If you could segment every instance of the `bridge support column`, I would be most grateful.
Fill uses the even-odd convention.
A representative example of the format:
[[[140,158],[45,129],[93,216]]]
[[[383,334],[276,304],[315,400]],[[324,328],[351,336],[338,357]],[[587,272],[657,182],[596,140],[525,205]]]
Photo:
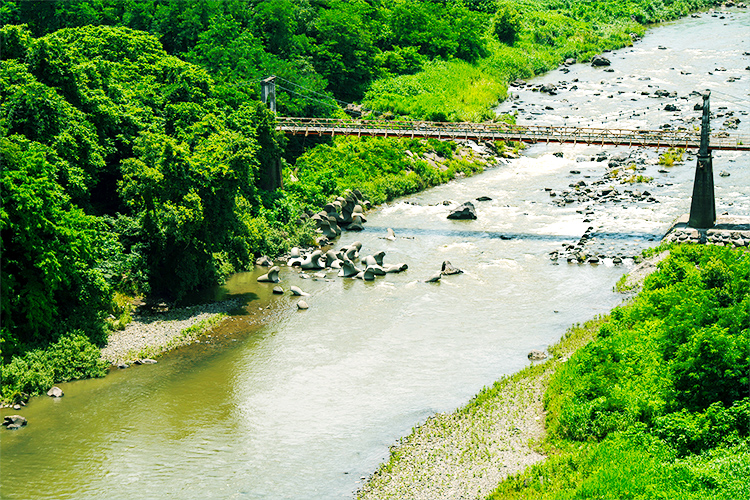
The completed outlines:
[[[710,91],[703,95],[703,111],[701,131],[701,142],[698,157],[688,226],[700,229],[710,228],[714,226],[716,218],[714,186],[713,180],[712,157],[709,147],[710,121],[710,107],[709,103]]]
[[[276,104],[275,81],[276,76],[271,76],[261,81],[261,99],[263,103],[268,105],[271,112],[276,113]]]

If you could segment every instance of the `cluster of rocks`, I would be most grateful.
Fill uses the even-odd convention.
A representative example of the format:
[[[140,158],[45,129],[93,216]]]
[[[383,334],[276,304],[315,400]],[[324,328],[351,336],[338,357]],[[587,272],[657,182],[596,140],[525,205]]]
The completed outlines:
[[[355,241],[354,243],[337,251],[330,249],[324,252],[318,248],[301,249],[294,247],[288,255],[282,256],[280,260],[285,261],[287,266],[299,268],[303,271],[325,271],[338,270],[338,277],[357,278],[371,281],[376,276],[380,276],[390,273],[397,273],[405,270],[409,267],[404,263],[394,264],[384,264],[383,260],[385,255],[385,251],[379,251],[373,255],[369,255],[360,259],[361,242]],[[280,283],[280,266],[273,266],[268,273],[256,278],[260,282]],[[267,265],[271,260],[264,256],[256,264]],[[385,239],[395,239],[395,233],[389,228],[388,235]],[[326,278],[326,273],[315,273],[314,277],[321,279]],[[299,275],[304,279],[310,277],[303,272]],[[364,266],[364,269],[358,269],[357,262]]]
[[[361,242],[357,241],[337,251],[330,249],[324,251],[319,248],[300,249],[295,246],[289,254],[279,258],[289,267],[300,268],[299,276],[303,279],[311,278],[331,281],[327,273],[336,269],[338,277],[350,278],[371,281],[377,277],[392,273],[399,273],[408,269],[408,265],[404,263],[392,264],[384,264],[385,251],[381,251],[360,258]],[[280,267],[275,265],[269,257],[263,256],[256,261],[256,265],[272,266],[267,273],[256,278],[258,282],[280,283]],[[293,285],[290,290],[294,296],[305,296],[310,295]],[[273,294],[284,294],[283,287],[276,285],[273,290]],[[388,227],[388,236],[384,239],[395,240],[395,232]],[[310,306],[304,301],[300,301],[297,305],[299,309],[306,309]],[[311,276],[304,271],[318,271]]]
[[[703,106],[702,99],[702,92],[693,91],[686,95],[679,96],[677,92],[660,88],[656,85],[646,84],[639,90],[634,93],[638,96],[647,97],[655,99],[670,99],[674,102],[665,103],[661,109],[665,111],[675,113],[673,121],[678,124],[664,123],[658,127],[663,130],[675,129],[680,130],[687,130],[701,121],[700,113],[692,116],[682,116],[678,113],[684,110],[680,105],[680,101],[690,101],[697,98],[700,100],[691,107],[695,111],[701,111]],[[553,96],[564,91],[577,91],[579,80],[576,78],[571,81],[562,80],[555,83],[542,83],[530,84],[523,80],[518,79],[510,83],[510,86],[518,89],[544,93]],[[711,119],[726,118],[722,124],[724,129],[736,129],[740,122],[734,111],[728,111],[725,106],[721,106],[711,113]],[[531,115],[544,115],[547,111],[554,110],[553,106],[545,105],[536,109],[534,103],[527,103],[532,109],[527,112]],[[520,112],[526,111],[521,107],[525,101],[520,99],[520,95],[516,94],[510,97],[514,103],[510,106]],[[645,111],[641,110],[636,110],[620,117],[626,118],[639,116]],[[732,76],[728,78],[729,83],[741,80],[741,76]],[[650,77],[639,77],[639,81],[649,81]],[[617,95],[626,94],[625,90],[617,90]],[[738,114],[747,115],[747,111],[737,111]],[[714,71],[727,71],[722,68],[718,68]],[[534,120],[535,116],[528,116],[527,119]],[[636,101],[637,97],[631,97],[630,101]],[[614,93],[607,97],[614,98]],[[603,71],[614,71],[608,68]],[[624,79],[618,76],[616,80]]]
[[[16,430],[28,424],[27,419],[20,415],[6,415],[2,424],[4,426],[9,430]],[[8,404],[7,407],[15,410],[19,410],[23,407],[25,407],[30,397],[27,393],[21,393],[16,396],[16,400],[13,404]],[[47,395],[56,398],[63,397],[64,393],[59,387],[54,386],[48,390]],[[5,405],[0,405],[0,409],[7,406]]]
[[[2,425],[6,427],[6,429],[13,430],[19,429],[23,426],[27,425],[27,419],[20,415],[8,415],[4,417]]]
[[[660,203],[648,190],[624,188],[620,190],[613,186],[613,181],[626,185],[654,180],[636,173],[646,171],[643,158],[632,159],[628,154],[623,152],[609,157],[607,168],[602,179],[592,181],[580,180],[570,183],[568,190],[556,191],[551,188],[544,188],[552,199],[551,203],[560,207],[575,203],[620,203],[631,202]],[[607,155],[603,153],[593,158],[582,158],[582,160],[593,160],[602,162],[608,159]],[[581,174],[580,170],[571,170],[569,174],[576,175]]]
[[[341,234],[342,229],[350,231],[361,231],[366,220],[364,216],[364,210],[370,208],[370,204],[369,200],[365,200],[361,192],[356,190],[346,192],[344,196],[338,198],[331,203],[326,204],[322,210],[314,214],[304,214],[316,223],[316,231],[322,235],[318,240],[318,245],[325,246]]]
[[[132,362],[133,365],[146,365],[155,364],[159,363],[155,360],[150,358],[143,358],[141,359],[137,359]],[[130,364],[122,362],[115,365],[118,367],[116,368],[123,369],[129,368]]]
[[[594,226],[589,226],[581,237],[575,244],[567,243],[562,244],[562,249],[558,250],[554,250],[549,253],[550,260],[556,262],[559,260],[565,260],[569,263],[574,264],[580,264],[584,263],[593,264],[599,264],[605,259],[611,259],[613,264],[617,265],[622,264],[625,257],[621,255],[616,255],[610,256],[603,254],[597,254],[587,251],[586,246],[594,238]]]
[[[592,202],[602,203],[613,202],[613,203],[632,202],[659,203],[648,190],[628,189],[624,189],[620,191],[616,188],[610,185],[605,181],[595,181],[589,184],[582,180],[570,185],[572,189],[561,191],[559,194],[549,188],[545,188],[549,193],[551,197],[558,198],[552,203],[558,206],[563,206],[573,203],[583,203]]]

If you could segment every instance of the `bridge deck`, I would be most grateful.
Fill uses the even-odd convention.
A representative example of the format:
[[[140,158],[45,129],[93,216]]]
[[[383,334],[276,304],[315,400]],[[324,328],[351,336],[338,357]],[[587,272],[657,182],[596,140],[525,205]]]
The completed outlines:
[[[527,143],[565,143],[595,145],[631,146],[698,149],[700,145],[700,132],[683,130],[645,130],[573,127],[509,125],[504,123],[456,123],[374,120],[354,120],[278,117],[276,129],[290,135],[303,135],[334,136],[339,135],[445,139],[451,140],[498,141],[515,141]],[[710,149],[750,151],[750,136],[717,132],[710,135]]]

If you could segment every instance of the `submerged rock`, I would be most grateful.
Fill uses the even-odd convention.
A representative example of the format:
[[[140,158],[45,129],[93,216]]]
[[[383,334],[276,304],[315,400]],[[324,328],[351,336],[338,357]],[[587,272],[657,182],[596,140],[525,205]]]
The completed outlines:
[[[546,359],[547,358],[547,354],[545,352],[538,350],[535,349],[530,351],[528,355],[528,359],[533,361]]]
[[[463,273],[463,271],[457,268],[453,267],[451,263],[448,261],[444,261],[442,264],[441,274],[444,275],[450,275],[459,274]]]
[[[435,283],[439,282],[443,274],[439,273],[426,280],[427,283]]]

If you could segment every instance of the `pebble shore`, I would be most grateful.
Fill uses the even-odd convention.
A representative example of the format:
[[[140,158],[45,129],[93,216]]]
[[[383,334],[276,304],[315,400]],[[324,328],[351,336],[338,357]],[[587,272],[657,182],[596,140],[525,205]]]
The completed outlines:
[[[242,304],[239,299],[231,300],[176,309],[165,312],[159,312],[135,315],[132,322],[128,324],[124,330],[114,332],[110,334],[107,345],[102,349],[102,358],[114,365],[126,364],[140,359],[142,351],[147,351],[150,356],[158,354],[193,341],[200,331],[185,336],[184,330],[193,326],[204,320],[208,320],[238,307]]]
[[[357,499],[406,499],[419,500],[473,498],[484,498],[495,489],[500,481],[546,458],[533,448],[544,435],[544,419],[543,396],[547,381],[554,370],[545,367],[541,373],[529,376],[524,372],[514,377],[500,381],[501,386],[497,394],[476,406],[470,405],[451,414],[439,414],[429,419],[398,445],[392,448],[392,458],[378,470],[358,493]]]

